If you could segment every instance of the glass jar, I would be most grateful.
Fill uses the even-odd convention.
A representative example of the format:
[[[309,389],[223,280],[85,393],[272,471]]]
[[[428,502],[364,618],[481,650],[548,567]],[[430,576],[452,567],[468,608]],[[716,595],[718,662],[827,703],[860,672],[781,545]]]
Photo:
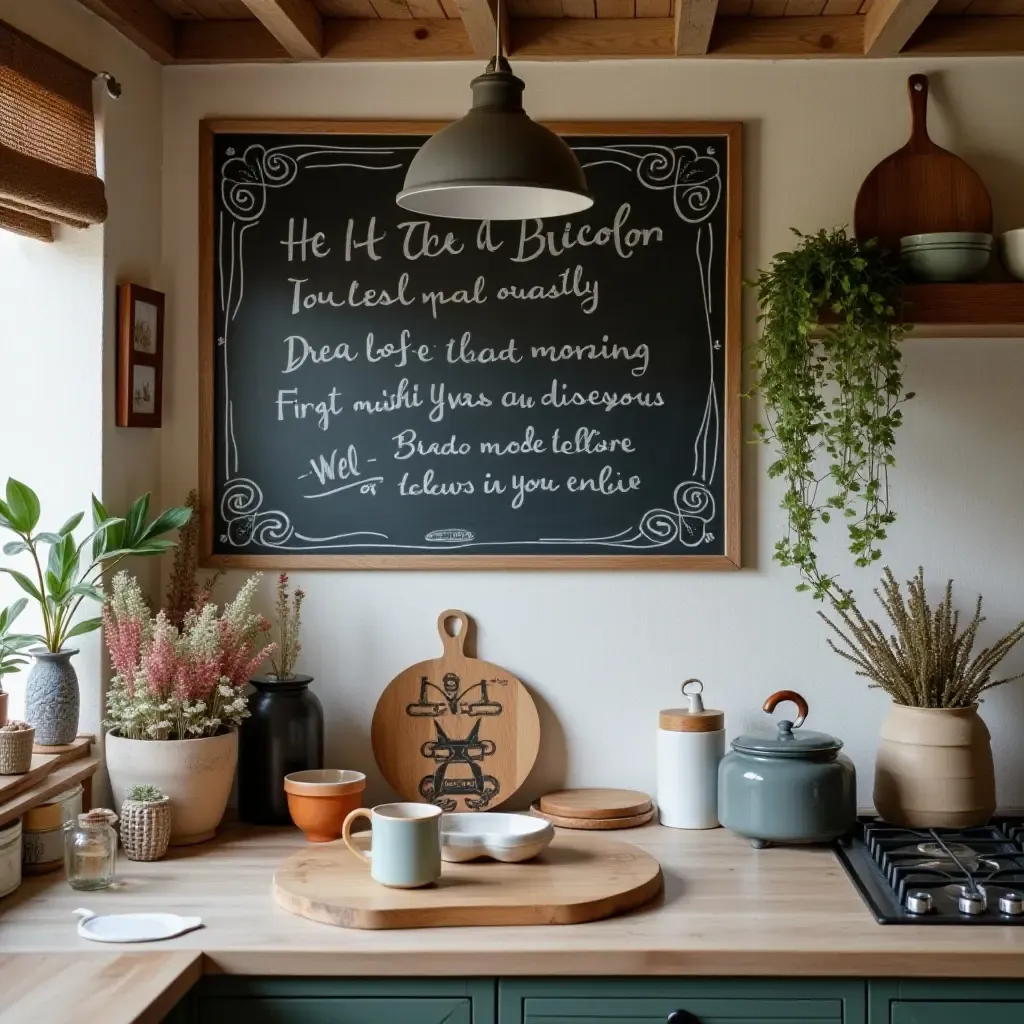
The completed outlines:
[[[67,880],[74,889],[88,891],[102,889],[111,885],[114,879],[118,838],[113,826],[118,818],[111,810],[99,808],[77,816],[77,820],[69,821],[63,826],[64,836],[64,857]]]

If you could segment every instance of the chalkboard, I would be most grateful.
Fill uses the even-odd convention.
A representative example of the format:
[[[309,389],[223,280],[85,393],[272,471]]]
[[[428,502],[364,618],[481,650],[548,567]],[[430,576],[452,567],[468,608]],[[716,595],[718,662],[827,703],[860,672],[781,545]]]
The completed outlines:
[[[200,442],[203,562],[216,566],[377,568],[612,567],[732,568],[739,565],[739,453],[740,125],[731,123],[553,124],[577,152],[596,200],[591,210],[569,218],[489,223],[421,218],[395,205],[408,162],[437,124],[216,121],[201,125]]]

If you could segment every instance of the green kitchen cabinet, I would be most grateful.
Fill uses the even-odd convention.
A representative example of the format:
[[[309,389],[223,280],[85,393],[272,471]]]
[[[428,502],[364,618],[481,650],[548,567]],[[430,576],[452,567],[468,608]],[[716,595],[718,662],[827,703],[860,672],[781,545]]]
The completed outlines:
[[[896,981],[881,980],[870,983],[868,1024],[1024,1024],[1024,982],[1006,981]]]
[[[866,1016],[866,983],[859,981],[724,979],[595,979],[562,980],[532,979],[499,981],[499,1024],[664,1024],[674,1012],[680,1024],[863,1024]]]
[[[490,980],[404,979],[265,978],[213,976],[204,978],[166,1020],[166,1024],[220,1024],[230,1021],[242,1024],[495,1024],[495,984]]]

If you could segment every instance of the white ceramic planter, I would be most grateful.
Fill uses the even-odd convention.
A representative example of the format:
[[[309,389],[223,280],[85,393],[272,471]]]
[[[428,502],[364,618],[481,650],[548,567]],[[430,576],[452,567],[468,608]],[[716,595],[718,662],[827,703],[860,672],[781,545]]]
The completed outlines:
[[[22,828],[20,819],[16,819],[13,823],[0,827],[0,898],[19,888],[22,878]]]
[[[105,739],[106,761],[116,808],[122,805],[133,785],[150,784],[156,786],[171,800],[171,845],[189,845],[212,838],[224,814],[232,788],[238,755],[237,730],[217,736],[177,741],[130,740],[108,732]]]

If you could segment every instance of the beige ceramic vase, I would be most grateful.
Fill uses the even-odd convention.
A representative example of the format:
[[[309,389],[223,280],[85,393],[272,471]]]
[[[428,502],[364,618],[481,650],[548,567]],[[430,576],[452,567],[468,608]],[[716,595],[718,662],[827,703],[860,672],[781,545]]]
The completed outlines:
[[[911,707],[894,703],[882,724],[877,755],[873,797],[876,811],[885,821],[898,826],[921,828],[942,827],[967,828],[986,824],[996,809],[994,768],[988,729],[978,714],[976,704],[966,708],[935,709]]]

